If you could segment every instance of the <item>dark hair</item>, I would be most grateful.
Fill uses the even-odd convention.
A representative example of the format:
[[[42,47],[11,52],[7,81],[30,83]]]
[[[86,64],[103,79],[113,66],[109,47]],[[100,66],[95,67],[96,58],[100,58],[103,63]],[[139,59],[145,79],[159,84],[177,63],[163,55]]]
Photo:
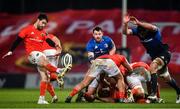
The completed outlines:
[[[48,16],[44,13],[40,13],[38,16],[39,21],[40,20],[41,20],[45,19],[48,23]]]
[[[139,27],[138,25],[137,30],[141,32],[146,30],[144,27],[140,26]]]
[[[102,28],[97,26],[97,28],[96,26],[93,30],[93,34],[94,32],[95,31],[102,31]]]

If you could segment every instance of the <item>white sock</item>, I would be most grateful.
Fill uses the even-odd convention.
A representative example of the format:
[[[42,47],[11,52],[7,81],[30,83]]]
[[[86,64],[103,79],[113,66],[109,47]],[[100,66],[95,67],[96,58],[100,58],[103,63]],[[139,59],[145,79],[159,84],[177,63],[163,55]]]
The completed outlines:
[[[44,96],[40,96],[39,99],[44,100],[45,100],[45,97]]]
[[[55,95],[51,98],[57,98],[57,96]]]

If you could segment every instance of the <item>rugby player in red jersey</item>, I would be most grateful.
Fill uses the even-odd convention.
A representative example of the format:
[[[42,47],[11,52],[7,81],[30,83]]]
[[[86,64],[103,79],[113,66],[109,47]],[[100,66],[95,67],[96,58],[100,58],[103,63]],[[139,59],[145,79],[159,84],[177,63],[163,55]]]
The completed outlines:
[[[45,55],[50,64],[56,67],[58,67],[58,63],[60,52],[61,54],[62,49],[60,41],[57,37],[52,34],[47,34],[47,38],[51,39],[52,41],[56,43],[57,46],[55,47],[50,46],[45,40],[43,43],[43,52]],[[52,101],[52,103],[56,103],[58,100],[58,98],[56,94],[55,95],[55,91],[53,85],[52,86],[51,81],[57,80],[58,83],[58,77],[56,73],[51,73],[45,69],[41,67],[37,66],[38,72],[40,72],[40,74],[48,74],[46,75],[47,79],[47,90],[50,94],[52,97],[51,103]]]
[[[58,44],[54,43],[51,39],[47,38],[47,35],[44,29],[48,22],[48,18],[46,14],[42,13],[38,15],[38,17],[34,24],[30,25],[26,27],[20,31],[16,40],[15,40],[8,53],[7,53],[2,57],[4,58],[13,54],[13,52],[18,45],[19,45],[22,40],[24,40],[25,47],[27,56],[28,56],[28,60],[33,64],[35,64],[40,67],[45,69],[52,73],[61,73],[63,69],[59,68],[56,67],[50,64],[46,57],[44,53],[42,53],[43,49],[43,42],[45,42],[45,41],[50,45],[54,47],[58,47]],[[45,99],[45,94],[47,87],[47,73],[40,73],[41,77],[40,88],[40,96],[38,102],[38,104],[48,104],[48,103]]]

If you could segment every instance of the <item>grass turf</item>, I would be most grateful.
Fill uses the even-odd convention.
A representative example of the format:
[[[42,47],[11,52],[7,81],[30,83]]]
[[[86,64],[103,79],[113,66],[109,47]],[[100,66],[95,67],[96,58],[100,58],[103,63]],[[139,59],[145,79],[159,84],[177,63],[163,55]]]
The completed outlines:
[[[64,101],[70,91],[71,90],[63,90],[63,91],[56,89],[56,92],[59,98],[59,102],[54,104],[44,105],[38,105],[37,102],[39,94],[39,90],[37,89],[0,89],[0,108],[172,108],[180,108],[180,104],[175,104],[176,95],[174,90],[166,89],[161,90],[161,96],[165,101],[167,103],[163,104],[136,104],[134,103],[130,104],[112,103],[103,103],[96,101],[98,102],[90,103],[74,103],[75,99],[72,100],[72,103],[64,103]],[[46,100],[50,102],[51,98],[49,94],[47,94]],[[74,98],[76,98],[75,96]]]

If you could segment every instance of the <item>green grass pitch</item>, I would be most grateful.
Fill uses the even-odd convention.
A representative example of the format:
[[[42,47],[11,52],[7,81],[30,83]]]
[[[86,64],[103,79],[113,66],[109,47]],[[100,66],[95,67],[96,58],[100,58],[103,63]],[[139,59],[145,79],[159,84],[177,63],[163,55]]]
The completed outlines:
[[[74,101],[75,99],[72,100],[72,103],[64,103],[64,101],[70,91],[71,90],[62,90],[56,89],[56,94],[57,94],[59,98],[59,102],[54,104],[44,105],[38,105],[37,102],[39,94],[39,90],[37,89],[0,89],[0,108],[172,108],[180,108],[180,104],[175,104],[176,95],[174,90],[166,89],[162,89],[161,92],[161,96],[165,101],[167,103],[163,104],[137,104],[133,103],[129,104],[113,103],[103,103],[96,101],[98,102],[92,103],[75,103]],[[48,93],[47,94],[46,100],[49,101],[52,99]]]

